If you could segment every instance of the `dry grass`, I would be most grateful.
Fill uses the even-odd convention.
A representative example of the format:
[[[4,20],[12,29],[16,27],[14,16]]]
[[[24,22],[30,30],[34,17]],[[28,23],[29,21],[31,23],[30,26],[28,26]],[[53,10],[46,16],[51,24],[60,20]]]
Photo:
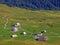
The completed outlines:
[[[15,40],[4,40],[0,42],[0,45],[60,45],[60,43],[59,42],[53,43],[42,42],[32,41],[27,40],[23,41]]]

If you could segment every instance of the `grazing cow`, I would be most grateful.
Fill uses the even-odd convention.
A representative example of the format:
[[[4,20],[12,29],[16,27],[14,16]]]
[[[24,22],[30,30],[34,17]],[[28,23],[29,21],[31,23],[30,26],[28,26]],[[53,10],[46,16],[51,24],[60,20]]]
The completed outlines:
[[[49,39],[47,37],[43,36],[43,33],[46,33],[46,30],[44,30],[38,33],[33,35],[35,40],[40,41],[47,41]]]
[[[12,26],[14,27],[19,27],[20,25],[20,23],[17,23]]]
[[[15,26],[15,27],[19,27],[20,25],[20,23],[16,23]]]
[[[11,35],[12,38],[14,38],[18,37],[16,34],[15,35]]]
[[[37,38],[34,40],[41,41],[47,41],[49,39],[46,37],[41,36]]]
[[[12,31],[11,29],[12,32],[17,32],[18,30],[18,28],[16,27],[12,27]]]
[[[44,30],[42,31],[40,32],[42,33],[46,33],[48,31]]]
[[[26,32],[22,32],[22,35],[25,36],[26,36],[27,33]]]
[[[16,24],[12,26],[12,30],[10,31],[14,32],[17,32],[20,25],[20,23],[16,23]]]

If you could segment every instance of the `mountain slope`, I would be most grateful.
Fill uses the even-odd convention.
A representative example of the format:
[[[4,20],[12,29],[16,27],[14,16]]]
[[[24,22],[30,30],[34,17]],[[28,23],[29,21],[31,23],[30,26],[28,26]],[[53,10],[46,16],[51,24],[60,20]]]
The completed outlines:
[[[0,8],[0,45],[60,45],[60,36],[59,38],[60,34],[60,11],[44,10],[34,10],[36,11],[32,10],[28,10],[20,8],[14,7],[9,7],[6,5],[2,5],[1,3]],[[34,34],[39,32],[43,30],[47,29],[45,30],[48,32],[43,35],[48,37],[48,41],[47,42],[43,42],[34,40],[34,39],[31,35],[30,33],[34,33]],[[15,22],[19,22],[21,24],[22,28],[22,29],[19,29],[19,31],[15,33],[11,32],[11,25],[17,23]],[[22,30],[23,28],[25,32],[26,31],[27,32],[27,36],[25,37],[22,36],[21,33],[23,30]],[[17,34],[19,36],[17,38],[13,38],[9,37],[13,34]],[[7,18],[8,20],[8,22],[6,27],[5,28],[4,30],[5,23],[7,22]]]

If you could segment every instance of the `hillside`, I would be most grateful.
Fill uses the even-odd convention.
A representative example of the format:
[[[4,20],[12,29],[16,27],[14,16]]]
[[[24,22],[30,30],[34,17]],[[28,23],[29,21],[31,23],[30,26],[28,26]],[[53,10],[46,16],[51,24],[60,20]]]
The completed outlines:
[[[32,10],[34,11],[30,10],[27,10],[22,8],[14,7],[9,7],[6,5],[0,4],[0,45],[21,45],[19,44],[24,45],[60,45],[59,41],[60,43],[60,11],[56,11],[54,10],[55,11],[49,10],[34,10],[36,11]],[[46,36],[47,36],[49,40],[46,42],[37,41],[32,38],[30,33],[28,32],[35,33],[40,32],[42,30],[47,30],[47,33],[43,35]],[[21,25],[25,32],[26,31],[28,34],[25,38],[20,34],[22,31],[22,29],[19,29],[19,31],[15,33],[10,32],[11,26],[11,25],[16,23],[17,22],[21,23]],[[19,36],[15,39],[14,39],[10,37],[12,34],[16,34]],[[7,19],[8,17],[8,22],[6,27],[4,30],[4,24],[6,23]]]

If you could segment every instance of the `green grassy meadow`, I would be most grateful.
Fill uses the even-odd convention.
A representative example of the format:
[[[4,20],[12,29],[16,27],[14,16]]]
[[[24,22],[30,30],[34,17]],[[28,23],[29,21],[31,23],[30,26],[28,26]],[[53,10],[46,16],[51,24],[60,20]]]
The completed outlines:
[[[59,41],[60,43],[60,11],[54,10],[28,10],[21,8],[13,7],[9,7],[6,5],[0,4],[0,45],[60,45]],[[29,32],[33,33],[37,33],[41,31],[42,30],[47,30],[47,33],[43,35],[48,37],[48,41],[47,42],[43,42],[34,40],[34,39]],[[11,32],[11,25],[17,23],[15,22],[19,22],[21,25],[22,29],[18,29],[20,30],[17,32]],[[27,32],[27,36],[25,37],[24,38],[21,34],[22,31],[26,31]],[[17,38],[13,38],[9,37],[13,34],[17,34],[19,36]],[[6,27],[4,30],[4,26],[7,21],[8,18],[8,22]],[[25,30],[22,30],[23,29]]]

